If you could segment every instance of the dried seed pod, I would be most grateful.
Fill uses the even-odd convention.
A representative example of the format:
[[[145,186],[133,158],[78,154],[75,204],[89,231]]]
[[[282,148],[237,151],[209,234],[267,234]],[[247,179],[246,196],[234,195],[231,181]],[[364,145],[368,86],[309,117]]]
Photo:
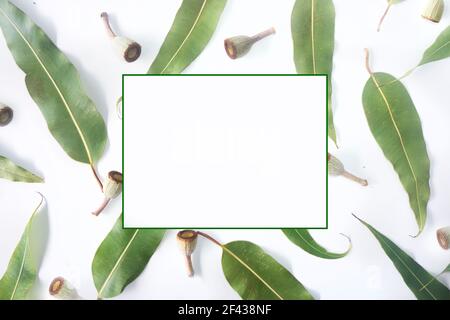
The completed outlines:
[[[229,38],[224,41],[224,44],[227,55],[232,59],[236,59],[241,57],[248,53],[253,45],[253,44],[262,39],[266,37],[275,33],[275,28],[271,28],[266,30],[251,37],[242,35]]]
[[[9,107],[5,105],[0,103],[0,126],[4,126],[8,125],[11,121],[13,117],[13,110]]]
[[[189,277],[193,277],[194,273],[191,256],[196,248],[198,233],[192,230],[184,230],[177,233],[177,241],[181,251],[185,257],[188,274]]]
[[[443,14],[444,8],[444,1],[442,0],[428,0],[428,2],[422,13],[422,17],[426,19],[436,23],[440,22],[441,19]]]
[[[443,249],[447,250],[449,249],[450,239],[450,226],[446,227],[444,227],[437,230],[436,235],[437,233],[437,238],[440,245]]]
[[[51,283],[49,289],[49,293],[53,296],[58,299],[65,300],[81,300],[82,298],[78,295],[77,291],[73,285],[68,281],[62,277],[56,277]]]
[[[343,176],[349,179],[358,183],[363,186],[367,186],[368,184],[367,180],[359,178],[352,174],[346,171],[341,161],[329,153],[328,154],[327,158],[328,162],[328,174],[334,176]]]
[[[104,210],[111,200],[119,196],[122,191],[123,177],[122,173],[115,171],[110,171],[108,174],[108,180],[104,183],[103,187],[104,199],[102,203],[99,208],[91,213],[96,216],[97,216]]]
[[[117,36],[113,31],[110,25],[108,13],[104,12],[101,15],[107,32],[110,38],[112,39],[114,47],[127,62],[133,62],[137,60],[140,56],[142,50],[140,45],[136,42],[132,40],[125,37]]]
[[[108,174],[108,179],[106,183],[104,185],[104,191],[103,189],[106,198],[113,199],[120,195],[122,191],[123,176],[121,172],[115,171],[110,171]]]

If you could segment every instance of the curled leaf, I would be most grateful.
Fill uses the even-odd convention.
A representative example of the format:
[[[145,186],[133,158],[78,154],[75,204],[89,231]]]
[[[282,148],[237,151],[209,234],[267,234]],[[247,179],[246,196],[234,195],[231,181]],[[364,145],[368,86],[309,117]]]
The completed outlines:
[[[0,155],[0,178],[18,182],[39,183],[44,182],[43,178],[40,177],[19,166],[15,164],[10,160]]]
[[[183,1],[177,13],[171,28],[164,41],[157,56],[148,71],[151,74],[175,74],[180,73],[196,59],[206,46],[211,38],[215,30],[227,0],[183,0]]]
[[[0,300],[22,300],[27,299],[29,292],[33,286],[37,277],[38,270],[38,260],[35,253],[32,249],[32,242],[31,237],[34,219],[42,206],[44,198],[42,197],[40,202],[33,212],[31,217],[20,240],[13,253],[5,273],[0,280]]]
[[[122,214],[116,222],[113,228],[102,242],[97,250],[92,263],[92,274],[99,298],[112,298],[122,293],[126,286],[132,282],[143,272],[151,257],[156,250],[164,235],[165,230],[159,229],[122,229]]]
[[[375,237],[402,277],[405,283],[413,293],[419,300],[450,300],[450,291],[447,287],[437,280],[430,283],[430,281],[435,278],[412,258],[388,238],[364,221],[355,216],[360,222],[368,228]]]
[[[334,253],[329,251],[317,243],[310,234],[309,230],[305,229],[282,229],[283,232],[289,240],[305,251],[317,257],[327,259],[337,259],[341,258],[345,256],[351,251],[352,245],[350,238],[346,237],[349,241],[349,245],[347,250],[342,253]]]
[[[309,300],[314,299],[310,293],[305,288],[291,273],[258,246],[250,242],[244,241],[234,241],[222,246],[223,251],[222,258],[222,266],[225,277],[234,290],[245,300]]]

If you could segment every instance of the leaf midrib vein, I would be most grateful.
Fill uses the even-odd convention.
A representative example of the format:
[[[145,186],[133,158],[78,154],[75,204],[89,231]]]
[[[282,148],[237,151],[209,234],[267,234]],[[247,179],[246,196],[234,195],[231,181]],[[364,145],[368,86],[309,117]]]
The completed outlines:
[[[397,125],[392,112],[390,104],[380,86],[374,75],[372,73],[371,77],[374,82],[376,87],[380,93],[384,101],[393,124],[400,141],[401,146],[406,158],[415,183],[416,195],[417,206],[419,211],[419,229],[421,230],[423,227],[423,220],[421,207],[419,199],[419,192],[418,181],[415,172],[413,168],[407,151],[403,141],[403,138]]]
[[[93,160],[90,151],[83,133],[70,107],[63,94],[50,73],[47,69],[39,56],[30,43],[26,38],[17,25],[11,19],[1,7],[0,11],[6,18],[23,40],[29,48],[44,71],[48,77],[55,88],[63,103],[79,135],[85,149],[86,154],[88,158],[89,163],[93,165]]]
[[[284,300],[284,298],[273,288],[255,271],[247,264],[234,253],[224,245],[222,245],[223,250],[224,250],[234,258],[240,263],[247,269],[260,281],[271,291],[281,300]]]
[[[28,175],[22,174],[12,171],[2,168],[0,169],[0,173],[4,173],[12,177],[17,177],[25,180],[29,180],[30,177]],[[37,177],[34,174],[30,173],[32,175],[32,179],[33,178]]]
[[[311,0],[311,40],[312,54],[313,74],[315,74],[317,73],[316,69],[316,65],[315,46],[315,12],[314,8],[315,4],[315,0]]]
[[[122,261],[126,253],[140,230],[141,229],[136,229],[136,230],[131,238],[121,253],[115,264],[111,270],[103,284],[98,293],[98,296],[101,297],[103,292],[106,287],[106,286]]]
[[[17,291],[19,284],[21,278],[22,278],[24,267],[25,269],[25,262],[27,254],[28,254],[29,242],[30,237],[29,234],[31,227],[32,222],[34,218],[34,217],[39,210],[42,204],[43,204],[44,199],[42,196],[41,200],[36,208],[35,208],[29,221],[26,228],[26,238],[24,251],[21,263],[21,265],[17,278],[13,291],[11,295],[10,300],[13,300]]]
[[[334,258],[334,257],[339,255],[337,254],[333,254],[326,251],[322,251],[313,246],[312,244],[308,242],[309,241],[302,236],[298,231],[298,230],[295,229],[295,231],[302,240],[304,240],[307,245],[315,251],[320,254],[322,254],[330,258]]]
[[[447,42],[438,48],[430,54],[430,57],[434,56],[435,54],[445,47],[450,44],[450,41],[447,41]]]
[[[401,263],[413,276],[419,283],[421,286],[422,287],[426,288],[425,289],[430,295],[434,300],[438,300],[434,296],[428,289],[427,287],[424,287],[424,285],[420,279],[419,278],[408,266],[403,260],[391,247],[382,237],[379,237],[379,240],[396,256]]]
[[[204,1],[196,18],[191,28],[186,36],[183,40],[181,44],[175,52],[169,61],[160,73],[163,74],[181,50],[191,35],[193,31],[197,25],[203,12],[205,7],[208,0],[204,0]]]

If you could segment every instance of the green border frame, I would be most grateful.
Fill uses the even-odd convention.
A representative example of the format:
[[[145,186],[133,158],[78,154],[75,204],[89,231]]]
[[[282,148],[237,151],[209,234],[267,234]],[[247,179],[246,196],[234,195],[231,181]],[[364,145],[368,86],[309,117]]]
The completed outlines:
[[[169,76],[180,76],[184,77],[201,76],[276,76],[288,76],[311,77],[326,77],[326,88],[325,92],[326,96],[326,130],[325,134],[326,144],[326,153],[324,157],[326,170],[326,220],[325,227],[279,227],[236,227],[232,228],[228,227],[200,227],[191,226],[169,227],[147,227],[141,228],[129,227],[125,227],[124,220],[125,210],[124,212],[125,196],[125,192],[124,183],[122,186],[123,189],[122,194],[122,229],[165,229],[169,230],[190,229],[204,230],[208,229],[213,230],[229,229],[242,230],[268,230],[291,229],[299,229],[322,230],[329,228],[328,220],[328,162],[327,158],[328,150],[328,105],[331,101],[328,101],[329,83],[329,74],[205,74],[200,74],[122,74],[122,173],[124,176],[125,158],[124,156],[125,152],[125,142],[124,144],[125,128],[124,122],[125,116],[125,77],[132,77]]]

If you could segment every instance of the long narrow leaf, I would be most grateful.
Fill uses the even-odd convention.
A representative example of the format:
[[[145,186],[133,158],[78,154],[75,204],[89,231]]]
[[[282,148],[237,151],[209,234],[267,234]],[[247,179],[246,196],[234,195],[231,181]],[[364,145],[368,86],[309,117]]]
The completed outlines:
[[[26,75],[25,81],[30,95],[39,107],[47,123],[49,130],[67,154],[75,160],[93,165],[101,156],[104,150],[107,138],[106,127],[103,119],[92,102],[83,89],[78,72],[73,65],[67,58],[55,45],[42,29],[35,24],[26,14],[7,0],[0,0],[0,26],[9,48],[17,64]]]
[[[40,177],[17,165],[10,160],[0,155],[0,178],[18,182],[38,183],[42,183],[44,180]]]
[[[148,71],[151,74],[173,74],[180,73],[196,59],[206,46],[211,38],[215,30],[222,12],[226,4],[226,0],[183,0],[183,1],[177,13],[171,28],[164,41],[157,56]]]
[[[0,280],[0,300],[22,300],[27,299],[29,292],[33,286],[37,277],[38,270],[38,260],[35,253],[32,249],[32,243],[31,236],[34,218],[39,211],[43,203],[43,197],[38,205],[35,209],[31,217],[19,242],[12,255],[4,276]]]
[[[331,79],[333,66],[334,42],[335,20],[335,8],[332,0],[296,0],[291,17],[291,27],[294,51],[294,60],[296,67],[297,73],[304,74],[328,74],[328,135],[336,144],[336,133],[333,120],[332,105],[332,83]]]
[[[390,161],[398,175],[402,184],[408,195],[411,208],[414,212],[420,233],[425,226],[427,214],[427,205],[430,195],[429,181],[430,177],[430,165],[420,119],[413,102],[407,90],[399,80],[386,73],[372,73],[364,88],[362,99],[365,113],[372,134],[386,157]]]
[[[433,44],[426,50],[418,66],[432,62],[444,59],[450,57],[450,26],[448,26],[437,38]]]
[[[122,214],[118,219],[113,228],[103,241],[97,250],[92,263],[92,274],[99,298],[110,298],[119,295],[124,290],[126,286],[132,282],[143,272],[151,257],[156,250],[164,235],[165,230],[157,229],[122,229]]]
[[[283,232],[289,240],[305,251],[315,256],[326,259],[338,259],[343,257],[347,255],[350,251],[352,247],[351,242],[349,238],[349,247],[345,252],[341,253],[334,253],[329,251],[317,243],[310,234],[309,230],[305,229],[282,229]]]
[[[360,222],[368,228],[378,241],[388,257],[389,257],[407,285],[417,298],[421,300],[450,300],[450,290],[440,282],[437,280],[429,282],[435,278],[412,258],[388,238],[382,234],[370,225],[361,219],[357,218]]]
[[[310,300],[314,298],[304,287],[291,273],[258,246],[250,242],[244,241],[235,241],[230,243],[223,245],[222,266],[224,274],[227,280],[233,288],[243,299],[250,300]]]

